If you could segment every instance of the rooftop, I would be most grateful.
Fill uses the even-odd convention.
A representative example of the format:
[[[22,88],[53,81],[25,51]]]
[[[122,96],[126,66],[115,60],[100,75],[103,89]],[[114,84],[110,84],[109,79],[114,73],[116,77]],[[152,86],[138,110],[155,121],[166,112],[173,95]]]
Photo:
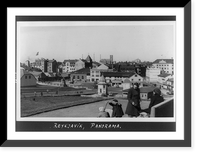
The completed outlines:
[[[153,92],[153,90],[157,87],[150,86],[152,87],[141,87],[140,89],[140,93],[144,93]]]
[[[23,71],[20,72],[20,78],[21,78],[25,75],[34,75],[22,69]]]
[[[125,79],[123,83],[130,83],[132,82],[128,79]]]
[[[153,64],[156,63],[166,63],[173,64],[173,59],[158,59],[154,61]]]
[[[84,59],[88,62],[92,62],[92,60],[90,56],[88,55],[86,59]]]
[[[90,74],[90,68],[84,68],[80,69],[71,73],[72,74]]]
[[[104,75],[104,77],[129,77],[133,75],[134,74],[136,73],[134,72],[102,72],[102,75]]]
[[[34,71],[29,72],[35,76],[39,76],[42,72]]]
[[[149,87],[141,87],[140,89],[140,93],[146,93],[153,92],[153,91],[156,87],[151,86]],[[125,93],[129,91],[129,89],[126,89],[122,91],[125,92]]]
[[[161,77],[165,77],[164,78],[171,75],[171,74],[164,73],[157,76]]]

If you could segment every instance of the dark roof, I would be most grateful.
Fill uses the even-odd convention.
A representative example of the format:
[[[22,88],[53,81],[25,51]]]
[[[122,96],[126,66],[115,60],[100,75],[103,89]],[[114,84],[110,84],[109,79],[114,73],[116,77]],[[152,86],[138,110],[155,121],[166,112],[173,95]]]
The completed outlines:
[[[88,62],[92,62],[92,60],[90,56],[88,55],[86,59],[84,59]]]
[[[100,66],[101,64],[97,62],[93,62],[93,64],[96,64],[94,65]]]
[[[172,74],[170,74],[164,73],[157,76],[162,77],[166,77],[170,75]]]
[[[61,73],[61,76],[64,77],[69,77],[70,74],[68,73]]]
[[[154,86],[150,87],[141,87],[140,89],[140,93],[144,93],[153,92],[153,90],[157,87],[152,87]]]
[[[129,77],[133,75],[134,74],[136,73],[134,72],[102,72],[102,75],[104,75],[104,77]]]
[[[72,74],[90,74],[90,69],[88,68],[83,68],[81,69],[80,69],[71,73]]]
[[[48,60],[48,63],[51,63],[57,61],[53,59],[54,60]]]
[[[131,81],[130,80],[126,78],[123,83],[131,83]]]
[[[163,60],[164,61],[167,63],[173,64],[173,59],[158,59],[153,62],[154,63],[158,63]]]
[[[152,87],[154,86],[150,87],[141,87],[140,89],[140,93],[146,93],[153,92],[153,90],[157,87]],[[122,91],[125,93],[129,91],[129,90],[130,89],[126,89]]]

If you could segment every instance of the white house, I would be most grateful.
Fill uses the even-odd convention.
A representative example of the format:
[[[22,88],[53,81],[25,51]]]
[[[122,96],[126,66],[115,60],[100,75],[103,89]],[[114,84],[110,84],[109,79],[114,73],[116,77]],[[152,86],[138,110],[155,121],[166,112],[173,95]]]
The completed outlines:
[[[75,70],[79,70],[80,69],[85,68],[85,64],[84,60],[80,59],[75,63]]]
[[[95,81],[99,81],[101,74],[101,72],[105,72],[110,70],[109,69],[106,65],[102,64],[96,68],[94,68],[90,69],[90,80],[91,82]]]
[[[76,60],[72,60],[68,59],[70,60],[64,60],[63,65],[63,73],[70,72],[74,72],[76,70],[75,65],[78,60],[74,59]]]
[[[20,71],[20,80],[21,84],[20,82],[21,87],[25,87],[36,86],[36,81],[37,81],[33,74],[30,73],[21,68]]]
[[[174,77],[170,74],[165,73],[158,75],[158,82],[162,84],[168,80],[168,79]]]
[[[174,74],[174,64],[173,59],[158,59],[154,61],[152,65],[156,68],[158,68],[164,71],[166,72],[164,73],[173,74]]]
[[[174,78],[169,78],[167,81],[168,88],[169,90],[173,90],[174,88]]]
[[[162,74],[161,73],[161,69],[153,67],[149,68],[147,68],[146,71],[146,81],[149,82],[157,82],[158,80],[158,75]]]
[[[143,81],[143,77],[142,77],[136,73],[134,74],[133,75],[129,77],[129,80],[133,82],[142,82]]]
[[[124,91],[125,90],[131,88],[131,81],[127,78],[126,78],[123,83],[122,86]]]

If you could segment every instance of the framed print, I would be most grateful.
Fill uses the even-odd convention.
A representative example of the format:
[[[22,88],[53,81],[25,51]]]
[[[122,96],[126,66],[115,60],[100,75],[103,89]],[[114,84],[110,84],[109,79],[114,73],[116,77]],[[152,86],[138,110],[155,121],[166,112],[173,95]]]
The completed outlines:
[[[148,7],[118,8],[14,8],[8,8],[7,53],[7,90],[7,139],[3,142],[2,147],[14,146],[49,147],[168,147],[191,147],[191,80],[190,76],[191,60],[191,1],[182,6],[170,7],[158,7],[154,8]]]

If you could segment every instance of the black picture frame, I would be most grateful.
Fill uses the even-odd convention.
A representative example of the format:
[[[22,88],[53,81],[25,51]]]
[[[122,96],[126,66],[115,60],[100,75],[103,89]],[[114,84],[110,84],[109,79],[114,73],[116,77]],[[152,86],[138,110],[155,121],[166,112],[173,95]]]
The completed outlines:
[[[1,141],[0,143],[2,147],[190,147],[191,145],[191,1],[187,1],[189,2],[182,6],[175,6],[184,8],[184,64],[184,100],[184,140],[8,140],[7,137],[7,114],[5,114],[4,119],[5,122],[3,126],[2,126],[4,130],[2,134],[1,135]],[[4,106],[4,112],[7,112],[7,108],[8,107]]]

